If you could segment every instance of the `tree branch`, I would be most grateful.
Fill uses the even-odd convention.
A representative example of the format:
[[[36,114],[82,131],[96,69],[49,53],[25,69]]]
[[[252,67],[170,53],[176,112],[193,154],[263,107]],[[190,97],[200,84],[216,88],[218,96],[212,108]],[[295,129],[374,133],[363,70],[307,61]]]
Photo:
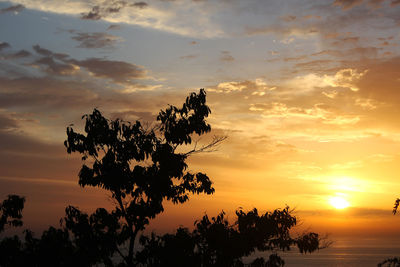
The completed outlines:
[[[212,141],[209,144],[205,145],[198,149],[196,148],[197,146],[197,142],[195,142],[195,145],[193,149],[183,154],[183,155],[188,156],[192,154],[206,152],[215,152],[216,150],[215,148],[221,143],[229,137],[227,136],[214,136]]]

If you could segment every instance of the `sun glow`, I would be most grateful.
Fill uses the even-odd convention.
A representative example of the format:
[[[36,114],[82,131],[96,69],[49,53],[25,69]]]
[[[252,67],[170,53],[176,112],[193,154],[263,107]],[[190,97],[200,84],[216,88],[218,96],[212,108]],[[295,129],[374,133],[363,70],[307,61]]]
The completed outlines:
[[[341,197],[337,196],[333,197],[332,196],[329,200],[329,202],[334,208],[338,209],[342,209],[346,208],[350,206],[349,202],[345,199]]]

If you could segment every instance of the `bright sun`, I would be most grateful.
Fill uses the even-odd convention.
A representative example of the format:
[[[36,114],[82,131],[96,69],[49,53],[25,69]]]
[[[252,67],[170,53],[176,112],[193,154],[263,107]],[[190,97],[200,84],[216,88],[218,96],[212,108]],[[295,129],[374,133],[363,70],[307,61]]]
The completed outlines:
[[[341,197],[335,196],[336,197],[332,197],[329,199],[329,203],[335,208],[338,209],[342,209],[346,208],[350,206],[349,202],[345,199]]]

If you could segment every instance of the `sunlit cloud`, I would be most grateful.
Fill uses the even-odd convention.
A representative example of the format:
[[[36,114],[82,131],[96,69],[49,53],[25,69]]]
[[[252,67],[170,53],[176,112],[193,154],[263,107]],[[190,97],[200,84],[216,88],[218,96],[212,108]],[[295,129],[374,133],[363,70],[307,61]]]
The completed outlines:
[[[292,80],[286,83],[287,86],[293,88],[297,88],[296,93],[304,93],[318,89],[318,88],[333,87],[347,88],[353,91],[358,91],[359,89],[356,84],[369,70],[365,70],[361,72],[354,69],[342,69],[337,72],[333,75],[326,74],[321,76],[313,73],[302,76],[298,76]]]

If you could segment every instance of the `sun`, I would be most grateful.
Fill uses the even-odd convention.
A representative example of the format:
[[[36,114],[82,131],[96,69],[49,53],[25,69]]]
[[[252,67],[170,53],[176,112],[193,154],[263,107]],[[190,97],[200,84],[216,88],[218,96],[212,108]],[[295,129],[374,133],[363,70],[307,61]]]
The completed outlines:
[[[341,197],[337,196],[333,197],[332,196],[329,200],[329,202],[334,208],[338,209],[342,209],[346,208],[350,206],[349,202],[345,199]]]

